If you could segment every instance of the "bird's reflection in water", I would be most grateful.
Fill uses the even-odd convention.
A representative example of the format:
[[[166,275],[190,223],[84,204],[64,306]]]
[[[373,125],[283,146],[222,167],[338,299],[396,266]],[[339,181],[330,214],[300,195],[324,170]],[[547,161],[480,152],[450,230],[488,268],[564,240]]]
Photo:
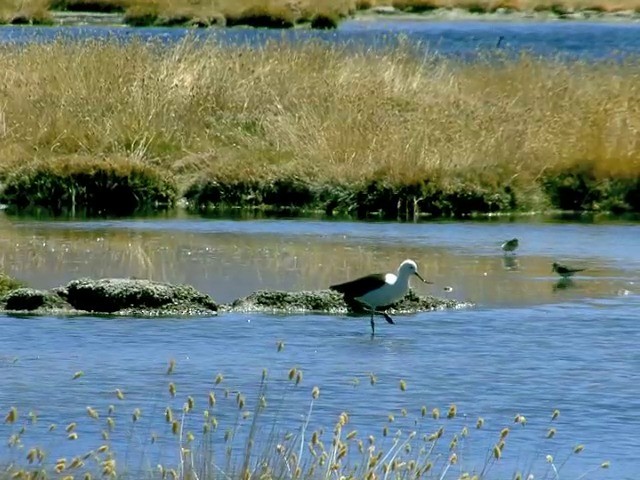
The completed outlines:
[[[518,258],[512,255],[504,255],[503,258],[503,266],[505,270],[518,270],[519,268],[519,263]]]
[[[560,278],[556,283],[555,282],[552,288],[553,292],[555,292],[559,290],[563,290],[571,288],[575,288],[576,285],[572,279],[563,277],[564,278]]]

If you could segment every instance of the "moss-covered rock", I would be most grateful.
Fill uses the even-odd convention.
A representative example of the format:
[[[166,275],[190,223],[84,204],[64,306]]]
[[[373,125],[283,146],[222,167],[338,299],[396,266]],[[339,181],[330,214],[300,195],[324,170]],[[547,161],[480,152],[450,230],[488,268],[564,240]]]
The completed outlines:
[[[11,311],[28,311],[45,310],[50,311],[67,310],[72,307],[54,292],[34,289],[30,288],[19,288],[8,293],[1,299],[5,309]]]
[[[30,288],[16,288],[0,298],[0,310],[38,315],[106,315],[151,317],[158,316],[211,316],[221,312],[292,314],[317,313],[338,315],[351,314],[369,314],[360,303],[346,301],[341,293],[330,290],[304,291],[294,292],[265,290],[256,292],[225,305],[218,306],[209,295],[204,294],[187,285],[175,285],[139,279],[104,278],[95,280],[89,279],[73,280],[66,285],[49,290],[38,290]],[[466,307],[472,304],[429,296],[423,297],[411,291],[402,300],[384,309],[391,314],[416,313],[440,309]]]
[[[147,280],[110,278],[97,280],[81,279],[72,281],[60,293],[73,308],[90,312],[153,315],[180,315],[209,314],[217,312],[217,305],[210,296],[206,295],[187,285],[174,285]]]
[[[36,315],[85,314],[106,314],[122,316],[186,316],[217,315],[218,306],[211,297],[187,285],[174,285],[138,279],[117,279],[110,278],[97,280],[85,279],[74,280],[63,286],[46,291],[27,288],[14,289],[0,298],[0,310],[26,312]]]
[[[329,289],[325,290],[292,292],[280,291],[258,291],[225,305],[220,306],[221,311],[230,312],[240,312],[244,313],[253,312],[283,314],[310,313],[343,314],[351,313],[358,314],[367,314],[366,310],[358,303],[346,302],[341,293]],[[430,296],[426,297],[420,296],[411,291],[402,300],[388,307],[387,312],[391,314],[406,313],[415,313],[447,308],[459,308],[472,305],[452,300],[444,299]]]

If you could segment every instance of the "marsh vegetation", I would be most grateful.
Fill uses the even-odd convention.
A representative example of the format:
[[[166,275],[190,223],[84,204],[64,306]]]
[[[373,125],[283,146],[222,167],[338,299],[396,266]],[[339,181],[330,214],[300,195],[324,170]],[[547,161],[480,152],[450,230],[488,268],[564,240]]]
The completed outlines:
[[[478,55],[472,62],[445,58],[402,40],[395,46],[377,49],[347,47],[311,41],[296,44],[269,42],[262,47],[230,46],[187,39],[176,44],[106,41],[67,41],[0,48],[0,61],[6,68],[0,80],[0,177],[5,186],[1,201],[16,207],[131,209],[170,206],[183,195],[192,207],[219,206],[313,210],[364,216],[377,212],[389,216],[442,215],[558,209],[625,212],[640,210],[640,64],[637,58],[596,62],[497,53]]]
[[[595,15],[618,13],[634,14],[640,10],[639,0],[407,0],[92,0],[0,0],[0,21],[15,24],[47,24],[53,22],[57,12],[88,12],[101,14],[108,13],[120,14],[125,23],[135,26],[237,26],[242,25],[269,28],[291,28],[301,25],[307,25],[313,28],[335,28],[341,20],[351,17],[360,12],[375,12],[375,7],[392,7],[397,13],[423,14],[438,11],[458,10],[474,14],[500,13],[546,13],[556,18],[583,12]]]
[[[93,385],[91,373],[79,369],[60,381],[60,386],[101,392],[90,405],[69,405],[67,418],[44,407],[27,410],[19,402],[7,407],[0,430],[7,438],[7,455],[1,478],[128,478],[132,476],[167,479],[250,479],[343,478],[347,479],[406,478],[489,478],[505,457],[521,455],[518,439],[526,425],[541,432],[527,456],[528,466],[523,465],[513,478],[523,479],[561,472],[569,461],[574,469],[585,446],[580,443],[569,443],[560,448],[556,438],[560,410],[550,411],[546,419],[528,418],[520,412],[495,424],[482,418],[466,418],[456,405],[414,405],[388,411],[380,404],[374,404],[364,418],[379,418],[379,424],[363,424],[362,412],[351,412],[348,405],[332,416],[323,408],[323,387],[305,383],[303,370],[295,366],[272,377],[266,368],[251,390],[251,396],[239,389],[245,379],[227,378],[222,372],[212,375],[212,380],[199,391],[186,391],[176,374],[180,366],[172,359],[163,373],[154,372],[163,391],[146,393],[157,400],[154,406],[136,404],[137,393],[121,387]],[[339,379],[329,388],[370,389],[375,393],[378,377],[374,372],[349,380]],[[610,467],[608,461],[596,464],[584,463],[584,476]],[[401,378],[397,383],[397,396],[402,397],[410,384]],[[472,450],[486,461],[476,464],[466,457]],[[288,417],[288,412],[302,412],[299,421]],[[284,341],[277,341],[275,347],[279,353],[286,347]],[[142,457],[132,458],[130,452],[141,452]]]

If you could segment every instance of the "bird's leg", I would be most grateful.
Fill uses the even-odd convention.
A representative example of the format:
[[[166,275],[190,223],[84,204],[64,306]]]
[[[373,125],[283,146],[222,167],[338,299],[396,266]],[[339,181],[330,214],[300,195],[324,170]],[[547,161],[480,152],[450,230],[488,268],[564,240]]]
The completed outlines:
[[[378,312],[382,315],[383,315],[386,321],[391,324],[395,324],[395,323],[390,315],[389,315],[385,312]]]
[[[372,335],[371,333],[372,338],[374,337],[375,333],[375,323],[374,319],[375,309],[372,308],[371,311],[371,316],[370,323],[372,331]]]

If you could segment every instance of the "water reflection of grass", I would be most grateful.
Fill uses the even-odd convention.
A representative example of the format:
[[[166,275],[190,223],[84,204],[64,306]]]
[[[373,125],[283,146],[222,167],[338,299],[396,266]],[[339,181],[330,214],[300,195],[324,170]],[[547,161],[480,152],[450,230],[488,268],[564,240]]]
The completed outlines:
[[[324,386],[306,385],[303,370],[295,367],[272,378],[265,368],[258,384],[248,396],[219,372],[202,392],[185,392],[173,374],[177,364],[171,359],[163,381],[163,392],[144,392],[145,397],[160,398],[159,406],[137,405],[126,389],[111,388],[108,395],[100,394],[88,405],[67,406],[83,416],[63,416],[46,406],[25,413],[19,401],[7,408],[0,432],[7,436],[8,448],[0,462],[5,465],[0,478],[45,478],[50,475],[60,478],[148,478],[205,480],[221,478],[237,480],[258,479],[400,479],[409,478],[446,479],[490,478],[503,462],[508,462],[508,473],[518,479],[557,477],[569,461],[576,476],[563,478],[581,478],[610,466],[608,461],[597,464],[587,461],[584,467],[575,466],[585,445],[557,439],[559,411],[550,412],[550,420],[530,419],[520,412],[498,424],[492,424],[483,418],[467,418],[455,404],[436,406],[417,405],[389,411],[379,402],[371,402],[366,413],[354,411],[346,404],[333,416],[322,409]],[[366,377],[332,388],[376,389],[377,377],[373,372]],[[59,385],[82,381],[85,389],[101,391],[79,370]],[[400,378],[396,395],[400,398],[411,385]],[[540,433],[533,436],[524,434],[528,424]],[[286,346],[280,340],[275,348],[281,352]],[[303,412],[299,420],[293,412]]]
[[[506,260],[496,242],[495,255],[459,252],[445,245],[387,244],[369,239],[268,234],[212,233],[118,229],[89,229],[37,226],[16,228],[6,221],[2,225],[3,235],[0,239],[0,270],[39,288],[51,288],[80,277],[126,277],[147,278],[159,281],[190,284],[221,302],[228,302],[259,289],[288,290],[304,290],[323,289],[332,284],[373,272],[393,271],[405,257],[416,260],[423,275],[436,284],[432,286],[413,283],[416,292],[423,295],[445,296],[463,301],[486,302],[493,304],[536,304],[558,299],[553,287],[556,278],[551,272],[551,258],[523,255]],[[579,280],[569,293],[597,297],[607,295],[619,288],[618,281],[603,280],[599,277],[619,278],[621,272],[589,267],[589,280]],[[451,293],[444,292],[444,286],[454,287]]]
[[[444,215],[554,207],[566,210],[638,210],[639,167],[634,133],[639,127],[636,109],[640,96],[637,59],[590,64],[522,56],[511,60],[498,55],[467,62],[421,55],[408,43],[375,52],[309,42],[300,45],[272,42],[261,48],[225,46],[210,41],[202,45],[188,39],[174,46],[112,41],[58,42],[0,49],[0,62],[6,66],[1,99],[0,174],[13,194],[4,200],[16,204],[19,198],[61,203],[51,192],[54,184],[69,204],[89,189],[80,180],[78,170],[86,170],[99,185],[105,205],[117,205],[124,195],[109,196],[109,192],[122,185],[120,171],[147,171],[131,198],[144,197],[168,173],[193,202],[248,206],[303,207],[364,214],[375,212],[398,216],[426,213]],[[174,198],[169,187],[158,184],[159,195]]]

